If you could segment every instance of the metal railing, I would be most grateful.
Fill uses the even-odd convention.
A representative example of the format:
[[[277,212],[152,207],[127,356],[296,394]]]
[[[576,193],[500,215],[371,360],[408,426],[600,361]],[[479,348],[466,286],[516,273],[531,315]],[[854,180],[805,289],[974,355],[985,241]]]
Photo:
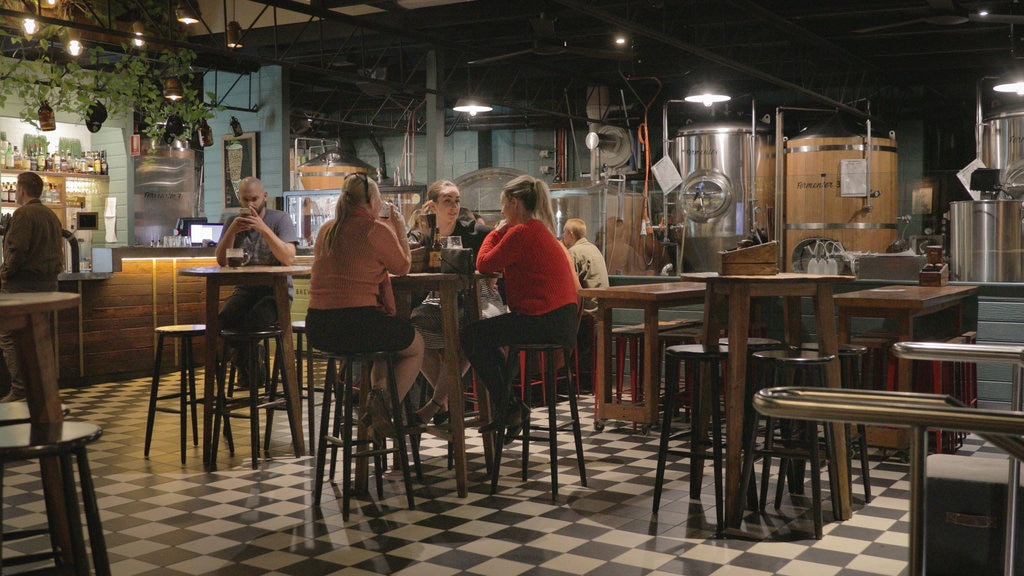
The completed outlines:
[[[1021,387],[1024,368],[1024,346],[902,342],[894,345],[894,353],[901,358],[911,360],[948,361],[1013,365],[1014,370],[1011,412],[969,408],[948,395],[876,391],[789,387],[763,390],[756,394],[752,404],[760,413],[775,417],[896,426],[910,428],[910,488],[909,575],[925,576],[925,517],[927,434],[929,428],[957,429],[972,432],[1011,455],[1007,486],[1019,487],[1020,473],[1019,461],[1024,458],[1024,415],[1021,411]],[[1007,489],[1006,540],[1004,552],[1004,575],[1013,575],[1016,526],[1016,504],[1018,489]]]

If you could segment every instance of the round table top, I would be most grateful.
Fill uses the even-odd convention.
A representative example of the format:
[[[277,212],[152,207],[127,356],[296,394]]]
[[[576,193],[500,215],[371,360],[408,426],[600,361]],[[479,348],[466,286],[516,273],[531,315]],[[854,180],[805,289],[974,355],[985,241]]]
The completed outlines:
[[[80,296],[74,293],[60,292],[25,292],[21,293],[0,293],[0,316],[8,316],[21,315],[39,312],[44,312],[75,307],[80,301]]]

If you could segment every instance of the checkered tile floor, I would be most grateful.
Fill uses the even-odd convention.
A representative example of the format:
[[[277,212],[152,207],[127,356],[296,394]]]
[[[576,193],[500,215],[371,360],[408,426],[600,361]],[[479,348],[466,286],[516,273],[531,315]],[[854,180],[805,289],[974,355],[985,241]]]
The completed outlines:
[[[827,496],[825,538],[817,542],[808,535],[812,525],[803,514],[806,502],[785,500],[779,512],[747,515],[743,529],[762,539],[713,539],[714,511],[710,469],[700,502],[688,499],[688,465],[671,465],[659,515],[651,513],[658,435],[640,436],[627,425],[610,422],[600,434],[591,426],[592,400],[582,398],[588,487],[580,486],[570,433],[562,437],[559,499],[551,501],[547,455],[543,446],[532,447],[530,480],[518,480],[519,442],[506,451],[498,495],[490,497],[479,435],[469,432],[470,495],[458,499],[452,472],[446,470],[446,446],[435,438],[425,438],[422,448],[426,485],[415,485],[416,510],[407,510],[400,475],[387,475],[384,499],[356,498],[349,522],[341,520],[340,485],[326,484],[322,510],[311,508],[312,458],[290,454],[285,417],[276,417],[271,458],[252,471],[245,421],[236,421],[236,454],[232,457],[222,447],[216,471],[203,470],[199,448],[189,445],[186,466],[179,464],[177,416],[159,413],[150,459],[142,457],[149,381],[142,379],[64,391],[71,418],[101,424],[104,436],[88,449],[115,576],[195,574],[256,575],[396,574],[453,575],[549,575],[626,576],[635,574],[841,576],[906,574],[908,466],[897,461],[873,459],[872,480],[874,499],[865,506],[858,477],[854,478],[854,517],[846,522],[831,522]],[[3,521],[12,528],[45,523],[35,463],[8,467],[4,481]],[[46,546],[43,539],[6,543],[5,556]],[[987,450],[968,437],[964,451]],[[176,386],[173,376],[166,377],[166,391]]]

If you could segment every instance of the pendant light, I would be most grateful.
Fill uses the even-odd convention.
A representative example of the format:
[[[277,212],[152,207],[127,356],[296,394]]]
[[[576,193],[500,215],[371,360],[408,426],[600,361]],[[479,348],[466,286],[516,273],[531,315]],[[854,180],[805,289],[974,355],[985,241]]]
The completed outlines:
[[[229,124],[231,128],[232,132],[235,137],[240,137],[244,133],[241,125],[239,121],[235,116],[231,116]]]
[[[474,98],[470,97],[464,97],[458,99],[453,109],[454,111],[459,112],[468,113],[472,116],[475,116],[479,113],[492,111],[493,107]]]
[[[54,112],[46,100],[44,100],[37,111],[38,118],[40,126],[40,130],[45,131],[52,131],[56,130],[56,126]]]
[[[132,26],[133,33],[135,37],[132,41],[135,46],[140,48],[145,45],[145,41],[143,37],[145,30],[143,24],[139,21],[135,21]]]
[[[83,46],[81,42],[79,33],[75,30],[68,30],[68,39],[66,47],[66,52],[71,56],[77,58],[83,52]]]
[[[993,90],[997,92],[1009,93],[1013,93],[1019,96],[1024,96],[1024,81],[1017,80],[1019,81],[1007,82],[999,84],[993,87]]]
[[[227,24],[226,33],[226,44],[228,48],[235,49],[244,47],[241,41],[241,37],[242,37],[240,24],[236,21],[231,21]]]
[[[180,22],[187,25],[196,23],[200,21],[198,8],[193,6],[191,0],[178,0],[175,10],[176,19]]]
[[[86,119],[86,124],[87,130],[91,133],[95,133],[99,131],[103,123],[108,118],[108,112],[104,104],[97,99],[88,109],[88,115]]]
[[[183,98],[183,88],[180,79],[176,76],[169,76],[163,80],[163,94],[166,100],[176,101]]]

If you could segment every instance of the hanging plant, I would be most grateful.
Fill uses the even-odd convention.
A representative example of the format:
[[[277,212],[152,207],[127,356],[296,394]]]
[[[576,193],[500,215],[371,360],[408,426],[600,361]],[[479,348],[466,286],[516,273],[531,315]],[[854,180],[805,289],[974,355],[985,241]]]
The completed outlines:
[[[39,129],[37,110],[41,101],[46,100],[55,111],[69,113],[86,122],[92,115],[97,102],[103,105],[111,116],[137,114],[142,120],[141,131],[152,139],[161,135],[163,125],[169,116],[175,115],[183,121],[186,130],[180,137],[187,139],[200,120],[213,118],[215,111],[223,108],[212,104],[216,95],[208,93],[205,98],[200,94],[201,76],[190,71],[196,53],[186,49],[151,51],[122,43],[118,53],[95,45],[74,60],[63,56],[62,48],[48,39],[67,35],[66,29],[51,26],[38,31],[30,37],[0,29],[0,42],[16,47],[12,57],[0,58],[0,106],[5,105],[9,97],[14,96],[24,103],[18,114],[23,121]],[[68,12],[58,16],[92,20],[98,16],[89,3],[72,1],[61,3],[61,10]],[[183,97],[175,101],[165,100],[162,90],[162,78],[170,74],[178,76],[182,84]]]

